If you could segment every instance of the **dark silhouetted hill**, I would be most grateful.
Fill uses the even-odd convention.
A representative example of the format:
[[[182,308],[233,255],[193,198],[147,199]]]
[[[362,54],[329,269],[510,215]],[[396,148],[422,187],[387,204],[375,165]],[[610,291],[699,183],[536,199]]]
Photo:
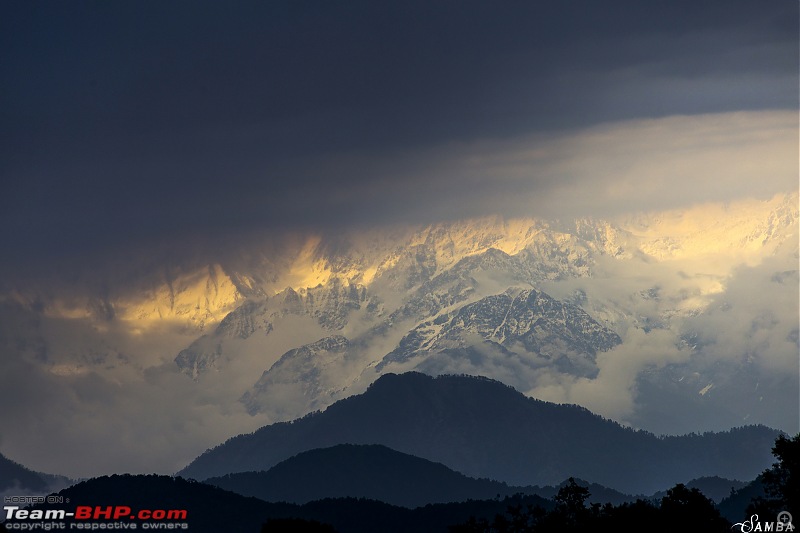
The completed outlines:
[[[34,508],[74,511],[77,506],[128,506],[135,512],[144,509],[187,510],[186,520],[168,520],[168,522],[188,523],[191,531],[258,531],[267,518],[272,516],[281,517],[290,515],[294,507],[277,504],[271,504],[255,498],[248,498],[205,484],[167,476],[126,474],[100,477],[81,482],[59,492],[65,498],[65,503],[38,505]],[[108,522],[113,520],[100,520]]]
[[[751,482],[730,494],[719,503],[718,506],[721,515],[732,522],[741,522],[751,517],[747,513],[748,507],[755,498],[764,498],[766,495],[764,485],[760,476]]]
[[[395,505],[412,508],[430,504],[505,497],[517,494],[536,495],[550,499],[555,496],[560,486],[534,487],[511,486],[492,480],[471,478],[450,469],[441,464],[398,452],[381,445],[352,445],[347,444],[303,452],[278,464],[266,472],[237,473],[206,479],[206,483],[247,496],[253,496],[267,501],[296,503],[300,504],[321,499],[351,497],[372,499]],[[582,482],[591,492],[590,502],[618,504],[635,498],[596,484]]]
[[[238,436],[202,454],[179,474],[200,480],[231,473],[267,470],[278,463],[303,451],[343,444],[381,444],[395,450],[443,464],[470,477],[493,479],[516,485],[554,485],[573,475],[632,494],[649,494],[683,481],[705,476],[752,479],[771,463],[770,448],[779,432],[762,426],[749,426],[725,432],[662,438],[624,427],[577,406],[553,404],[532,399],[494,380],[464,376],[441,376],[436,378],[416,373],[382,375],[364,394],[341,400],[325,410],[288,423],[272,424],[251,434]]]
[[[14,495],[33,494],[44,494],[50,491],[54,491],[69,485],[71,481],[65,477],[35,472],[7,458],[0,454],[0,494],[13,492]]]
[[[521,488],[490,480],[469,478],[440,464],[395,451],[380,445],[352,445],[347,444],[303,452],[276,465],[266,472],[237,473],[207,479],[206,483],[241,494],[256,497],[268,501],[283,501],[300,504],[327,498],[351,497],[374,499],[390,504],[412,508],[432,503],[458,502],[470,499],[490,499],[499,495],[503,497],[522,492]]]
[[[634,502],[642,496],[635,496],[623,493],[611,488],[606,487],[602,485],[577,478],[570,478],[580,485],[588,489],[589,495],[585,501],[589,504],[606,504],[617,505]],[[553,499],[561,489],[569,484],[569,480],[566,480],[556,486],[532,487],[524,487],[523,493],[528,494],[534,494],[547,499]]]
[[[465,522],[472,516],[484,519],[491,519],[513,505],[538,506],[550,510],[554,503],[535,496],[514,496],[509,498],[431,505],[411,510],[372,500],[351,498],[318,500],[302,506],[285,503],[270,503],[254,498],[241,496],[203,483],[165,476],[147,475],[115,475],[86,480],[58,493],[65,498],[65,503],[36,505],[34,509],[61,509],[73,513],[77,506],[129,506],[134,513],[143,510],[187,510],[186,519],[160,520],[162,525],[187,524],[188,530],[197,533],[252,533],[261,531],[263,525],[272,524],[269,530],[285,531],[312,525],[317,531],[327,524],[340,533],[364,533],[447,532],[450,525]],[[143,520],[123,520],[125,526],[136,524],[142,530]],[[95,522],[114,525],[116,521],[103,519]],[[68,530],[75,520],[69,518],[64,521]],[[82,528],[91,527],[88,521],[82,520]],[[30,520],[21,520],[29,525]]]
[[[739,490],[746,486],[746,482],[722,478],[718,476],[695,478],[684,485],[690,489],[697,488],[705,496],[718,504],[724,499],[728,497],[734,492]],[[666,496],[667,492],[665,489],[654,494],[650,499],[655,500],[659,500]]]

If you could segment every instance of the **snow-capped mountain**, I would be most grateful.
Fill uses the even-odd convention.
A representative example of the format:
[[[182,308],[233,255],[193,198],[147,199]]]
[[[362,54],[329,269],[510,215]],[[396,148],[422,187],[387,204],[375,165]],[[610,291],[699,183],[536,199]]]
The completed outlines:
[[[223,344],[230,339],[245,340],[258,333],[265,337],[272,332],[274,323],[288,316],[309,317],[316,321],[320,327],[332,331],[341,329],[347,324],[350,313],[365,308],[366,313],[375,312],[376,303],[367,300],[367,292],[365,286],[353,285],[334,277],[327,285],[295,290],[290,287],[271,297],[260,299],[250,299],[223,318],[212,333],[200,337],[179,353],[175,360],[176,364],[186,373],[195,379],[201,373],[215,367],[218,359],[223,356]]]
[[[126,409],[167,404],[197,441],[175,452],[183,459],[228,436],[272,422],[294,418],[363,391],[383,373],[417,370],[432,374],[459,373],[490,376],[542,400],[580,404],[618,421],[659,432],[687,432],[757,423],[797,432],[797,394],[798,308],[798,195],[793,192],[770,199],[706,205],[673,212],[643,213],[616,219],[547,220],[490,218],[447,222],[421,227],[376,228],[315,235],[266,236],[227,250],[208,264],[151,270],[132,263],[109,276],[100,269],[73,284],[43,280],[10,289],[0,296],[0,341],[16,384],[29,376],[69,397],[73,414],[92,403],[88,382],[118,388]],[[97,417],[114,417],[118,406],[92,406]],[[24,460],[25,439],[18,439],[7,452]],[[166,432],[176,424],[170,416],[159,423]]]
[[[381,368],[392,363],[401,363],[416,357],[424,357],[427,353],[449,348],[465,348],[471,346],[470,337],[475,334],[487,342],[496,343],[508,349],[515,349],[518,345],[520,350],[547,360],[554,359],[569,368],[582,366],[592,368],[597,351],[606,351],[621,342],[619,336],[597,323],[578,306],[558,301],[544,293],[533,289],[523,290],[510,289],[501,294],[487,297],[459,308],[451,319],[445,314],[423,323],[415,328],[401,340],[397,348],[385,356],[377,368]]]
[[[541,292],[534,290],[510,289],[502,294],[486,297],[458,308],[451,318],[446,311],[421,323],[402,338],[394,350],[375,362],[376,337],[382,338],[393,322],[385,321],[351,341],[340,335],[334,335],[286,352],[242,398],[251,413],[278,408],[287,413],[286,402],[294,407],[305,406],[306,411],[326,406],[331,398],[341,397],[355,380],[369,383],[388,368],[429,363],[443,352],[458,349],[465,350],[484,343],[502,351],[505,357],[514,358],[532,367],[553,366],[566,373],[577,375],[596,375],[595,358],[597,351],[605,351],[620,343],[619,336],[596,322],[577,306],[559,302]],[[297,394],[292,402],[278,401],[292,386]],[[475,364],[474,372],[484,374],[490,371]]]
[[[689,212],[641,215],[617,222],[581,220],[565,223],[484,220],[429,227],[404,235],[407,241],[379,258],[376,247],[344,258],[334,254],[329,260],[314,262],[319,272],[324,272],[329,281],[295,297],[295,291],[283,291],[259,306],[244,307],[229,317],[251,324],[254,315],[276,317],[292,312],[313,317],[322,334],[303,338],[303,342],[281,354],[265,352],[263,376],[241,396],[249,412],[282,419],[325,407],[338,398],[361,391],[382,372],[417,369],[434,374],[456,372],[495,376],[535,395],[562,389],[549,399],[573,401],[583,387],[603,381],[596,357],[624,342],[622,336],[642,336],[644,354],[632,362],[637,375],[620,384],[632,397],[659,382],[679,380],[673,395],[694,397],[688,403],[702,402],[709,411],[711,383],[724,365],[725,376],[749,363],[728,360],[709,366],[700,347],[691,341],[690,325],[713,310],[710,306],[736,278],[779,261],[790,268],[796,259],[797,196],[790,195],[767,202],[735,206],[705,206]],[[796,309],[787,301],[786,338],[791,340]],[[770,374],[768,357],[746,373],[752,376]],[[642,410],[627,409],[626,416],[647,427]],[[752,420],[752,407],[740,405],[730,411],[743,410],[738,423]],[[205,359],[218,359],[225,351],[216,343]],[[176,362],[196,377],[183,351]],[[356,238],[344,247],[345,236],[335,248],[352,252]],[[631,342],[619,350],[637,349]],[[734,390],[734,383],[728,378],[727,390]],[[541,288],[562,297],[558,301]],[[724,397],[718,386],[713,396]],[[270,332],[274,321],[261,329]],[[360,261],[372,257],[371,266]],[[338,297],[313,297],[332,293]],[[693,382],[697,390],[684,389]]]

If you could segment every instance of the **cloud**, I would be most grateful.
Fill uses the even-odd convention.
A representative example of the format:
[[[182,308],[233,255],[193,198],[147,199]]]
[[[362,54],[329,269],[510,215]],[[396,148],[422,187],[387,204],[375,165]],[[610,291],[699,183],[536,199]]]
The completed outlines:
[[[412,218],[461,217],[484,211],[542,209],[556,201],[564,206],[600,208],[621,198],[590,186],[593,173],[639,170],[623,143],[613,146],[606,161],[598,156],[617,126],[600,125],[663,117],[796,108],[797,48],[796,3],[779,4],[666,2],[647,8],[632,0],[619,0],[611,7],[590,2],[567,5],[469,3],[456,7],[417,2],[378,6],[368,1],[303,9],[281,4],[247,2],[229,10],[210,2],[146,6],[126,4],[78,9],[65,5],[36,10],[20,2],[2,19],[3,58],[8,80],[0,103],[4,192],[0,212],[0,244],[22,265],[134,244],[218,238],[247,231],[354,224],[371,225]],[[634,177],[619,187],[644,187],[657,165],[684,173],[682,165],[643,141],[664,142],[678,150],[684,124],[661,136],[643,126],[621,141],[656,157],[639,183]],[[717,164],[718,150],[704,162],[691,153],[694,165]],[[496,160],[503,155],[520,158],[517,165]],[[661,192],[664,184],[655,184],[644,201]],[[749,153],[767,162],[771,153]]]
[[[365,184],[363,188],[340,189],[322,199],[309,196],[305,201],[321,219],[328,218],[363,223],[370,220],[424,222],[494,214],[542,218],[605,217],[640,211],[667,209],[714,201],[728,201],[744,197],[770,198],[774,193],[796,190],[797,118],[794,112],[754,112],[715,115],[683,116],[610,124],[552,137],[536,136],[510,140],[458,143],[420,153],[373,157],[336,158],[316,163],[320,173],[349,174]]]
[[[642,241],[628,246],[621,228],[619,244],[627,247],[619,257],[589,254],[591,277],[562,279],[538,283],[536,287],[559,299],[571,299],[581,290],[581,305],[595,319],[612,328],[623,338],[623,345],[597,356],[598,375],[592,379],[569,376],[549,367],[548,362],[534,357],[516,356],[480,343],[474,351],[438,354],[416,368],[425,372],[483,374],[499,379],[532,396],[551,401],[577,403],[610,418],[639,427],[668,433],[728,428],[755,420],[791,432],[796,426],[798,325],[797,288],[796,197],[780,196],[768,202],[753,200],[728,205],[703,205],[673,213],[652,213],[623,219],[622,226],[640,231]],[[272,421],[302,414],[311,406],[299,387],[274,387],[260,399],[267,401],[265,416],[251,418],[237,400],[283,352],[330,334],[309,317],[274,318],[275,329],[267,336],[260,330],[246,340],[225,338],[222,353],[232,356],[195,383],[177,371],[171,359],[200,333],[195,329],[183,330],[175,322],[144,329],[144,336],[126,330],[132,326],[119,317],[113,321],[43,317],[10,305],[0,322],[4,361],[0,415],[8,423],[0,433],[3,453],[37,470],[73,475],[95,475],[120,470],[173,472],[208,447]],[[348,361],[321,362],[320,388],[334,390],[330,398],[362,391],[376,375],[367,369],[358,381],[359,368],[395,348],[404,331],[400,328],[365,348],[355,350]],[[500,276],[489,281],[479,275],[481,290],[498,292],[513,282]],[[355,314],[343,334],[354,340],[364,326]],[[419,362],[413,358],[407,364],[389,367],[391,371],[412,370]],[[642,376],[655,377],[666,390],[653,392],[653,380],[643,384]],[[671,421],[652,410],[670,404]],[[41,332],[51,341],[43,351],[35,338]],[[293,369],[283,376],[289,381],[300,375]],[[68,311],[85,311],[86,305],[74,304]],[[341,382],[356,384],[341,394]],[[676,395],[684,402],[672,409]],[[750,389],[739,395],[742,382]],[[375,252],[373,241],[364,248]]]
[[[783,242],[775,246],[775,228],[785,221],[778,212],[757,231],[751,224],[742,232],[741,222],[751,220],[755,212],[743,207],[720,213],[709,207],[709,219],[700,211],[682,212],[679,218],[662,213],[658,218],[664,232],[658,234],[675,248],[679,255],[660,259],[645,256],[597,261],[592,277],[543,283],[542,289],[558,298],[570,298],[577,290],[586,296],[581,305],[594,317],[610,325],[623,337],[623,345],[598,356],[599,373],[596,379],[579,379],[555,373],[545,374],[530,385],[529,395],[553,401],[577,403],[616,420],[659,433],[673,434],[694,431],[719,430],[750,423],[762,423],[794,434],[800,426],[798,407],[798,350],[798,292],[796,207],[786,206],[795,210],[794,224],[783,228]],[[674,239],[684,230],[706,246],[693,246],[686,240]],[[760,252],[753,257],[748,242],[755,243]],[[718,237],[719,226],[725,228],[722,240]]]
[[[686,362],[690,356],[690,351],[679,347],[679,340],[675,333],[667,330],[654,330],[647,332],[637,329],[630,329],[623,339],[623,343],[608,352],[603,352],[597,355],[598,375],[594,378],[577,378],[563,374],[549,373],[540,377],[536,385],[526,394],[543,400],[559,403],[572,403],[586,406],[596,413],[616,421],[626,422],[635,411],[637,394],[636,387],[638,374],[647,368],[659,368],[667,364]]]
[[[84,284],[99,294],[132,279],[161,281],[163,272],[250,256],[247,251],[271,243],[252,263],[278,256],[291,235],[338,233],[344,228],[433,222],[485,215],[561,218],[614,215],[797,191],[797,3],[663,2],[651,5],[631,0],[612,4],[469,4],[456,10],[427,2],[326,4],[309,11],[287,3],[246,2],[233,9],[210,2],[76,6],[14,4],[0,20],[0,55],[7,75],[0,101],[0,183],[0,280],[13,289],[28,272],[56,272],[59,289],[80,294]],[[173,469],[178,461],[256,422],[241,411],[228,412],[216,406],[236,401],[219,382],[200,392],[173,370],[156,365],[144,377],[124,370],[57,378],[26,359],[4,356],[2,417],[20,432],[0,437],[11,458],[49,457],[31,467],[67,474],[104,473],[124,457],[133,468]],[[687,355],[674,344],[682,329],[644,333],[635,328],[645,317],[656,323],[686,297],[708,302],[708,287],[726,281],[731,273],[686,268],[687,278],[668,267],[621,264],[598,265],[608,274],[597,283],[566,281],[560,289],[584,288],[591,300],[612,302],[598,312],[617,317],[635,311],[618,325],[630,344],[602,356],[597,380],[576,380],[528,369],[539,395],[595,404],[606,416],[627,417],[636,398],[635,373],[644,367],[678,363]],[[769,370],[791,369],[796,309],[768,274],[742,270],[733,278],[729,300],[685,326],[704,331],[708,358],[728,361],[747,353]],[[264,368],[240,362],[239,392]],[[637,298],[658,283],[662,301]],[[110,451],[101,458],[84,445],[87,438]],[[46,438],[66,443],[57,456],[48,452]],[[511,377],[516,370],[498,362],[495,370]]]
[[[249,192],[242,177],[201,192],[202,199],[187,185],[186,201],[153,206],[152,212],[135,201],[118,209],[104,204],[97,209],[119,211],[113,215],[130,222],[124,230],[113,221],[88,230],[85,241],[92,241],[96,232],[122,232],[111,251],[122,254],[171,256],[173,261],[224,262],[232,247],[254,240],[264,241],[263,233],[278,235],[298,230],[335,234],[346,228],[428,223],[487,215],[565,219],[590,216],[609,217],[624,213],[685,207],[705,202],[731,201],[745,196],[766,199],[777,193],[796,190],[797,120],[795,111],[763,111],[675,117],[621,122],[557,134],[454,143],[424,149],[320,155],[280,162],[262,172],[285,177],[287,181],[273,191],[269,180],[252,179]],[[143,236],[134,247],[125,236],[151,229],[160,236],[150,240]],[[23,262],[53,251],[41,249],[10,260]],[[96,262],[97,255],[81,251],[81,257]],[[72,221],[58,222],[62,229],[71,227]],[[76,237],[84,230],[75,226]]]
[[[236,401],[238,397],[236,387],[252,380],[252,370],[247,379],[228,374],[226,378],[233,383],[205,383],[201,387],[179,372],[172,359],[181,345],[186,345],[193,336],[178,326],[153,328],[140,337],[126,330],[123,325],[111,326],[99,339],[88,335],[95,325],[84,319],[59,320],[40,317],[41,329],[25,330],[18,338],[1,331],[3,371],[0,375],[0,416],[4,421],[0,434],[3,454],[31,469],[48,473],[82,477],[130,471],[136,473],[173,473],[207,448],[243,431],[252,431],[266,422],[263,418],[249,416]],[[43,361],[22,342],[36,348],[40,333],[47,348]]]
[[[691,335],[707,358],[714,360],[751,363],[759,370],[780,375],[800,376],[798,332],[800,325],[800,313],[798,305],[798,272],[797,253],[772,256],[757,266],[743,266],[735,271],[724,293],[719,294],[710,304],[707,313],[688,319],[683,326],[687,334]]]
[[[14,393],[15,405],[28,405],[24,409],[14,408],[6,401],[0,410],[7,427],[3,432],[3,454],[35,470],[76,477],[94,476],[121,472],[121,468],[130,473],[175,472],[209,447],[221,443],[232,435],[256,429],[265,423],[264,419],[250,416],[222,391],[199,391],[193,382],[173,368],[150,371],[144,379],[132,369],[110,375],[91,372],[66,378],[48,375],[32,366],[17,369],[14,363],[4,363],[4,385],[14,381],[24,384],[25,392]]]

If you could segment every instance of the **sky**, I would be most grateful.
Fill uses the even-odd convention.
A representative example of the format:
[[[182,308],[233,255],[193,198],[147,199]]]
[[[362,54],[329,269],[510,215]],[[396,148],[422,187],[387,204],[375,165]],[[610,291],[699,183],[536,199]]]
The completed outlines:
[[[798,3],[789,1],[517,2],[292,2],[126,1],[32,2],[11,0],[0,7],[0,137],[0,246],[4,251],[3,267],[21,275],[31,268],[131,247],[201,242],[210,248],[249,231],[427,222],[486,214],[535,215],[610,214],[752,195],[764,197],[797,187]],[[770,171],[758,183],[740,169],[756,160]],[[681,172],[651,176],[655,160]]]
[[[254,234],[302,231],[335,234],[341,230],[427,223],[488,215],[549,218],[604,217],[750,198],[765,199],[798,189],[798,2],[791,0],[650,0],[497,2],[409,0],[394,2],[143,0],[5,1],[0,6],[0,297],[19,282],[55,271],[69,282],[101,257],[116,268],[136,251],[150,258],[142,270],[168,256],[207,265]],[[15,355],[3,358],[0,383],[11,402],[3,402],[24,431],[0,444],[36,468],[82,476],[94,461],[99,472],[115,471],[122,456],[133,471],[167,470],[213,443],[258,424],[242,412],[219,412],[216,401],[234,394],[228,389],[198,391],[170,362],[185,339],[173,339],[174,349],[154,346],[153,357],[168,351],[170,366],[122,369],[120,383],[91,374],[58,378]],[[578,401],[609,391],[605,415],[627,414],[634,404],[630,389],[642,364],[686,354],[658,351],[673,340],[635,333],[631,342],[607,358],[599,379],[554,383],[549,400]],[[781,288],[757,269],[732,292],[743,317],[779,307],[795,318],[797,302],[774,297]],[[697,319],[697,329],[725,332],[730,319],[718,313]],[[62,457],[48,457],[54,440],[77,457],[70,472],[59,468]],[[95,333],[70,325],[63,351]],[[720,359],[744,340],[719,333]],[[87,434],[120,452],[104,455],[85,445]],[[618,285],[600,280],[596,292],[611,291],[628,283],[614,272]],[[163,406],[185,402],[193,393],[207,399],[174,411]],[[784,339],[788,320],[770,331]],[[13,321],[0,327],[15,333]]]

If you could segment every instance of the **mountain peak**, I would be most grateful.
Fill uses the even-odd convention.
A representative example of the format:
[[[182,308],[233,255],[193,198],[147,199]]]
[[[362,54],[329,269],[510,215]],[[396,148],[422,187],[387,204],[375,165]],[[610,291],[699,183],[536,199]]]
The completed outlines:
[[[202,479],[237,472],[266,470],[283,460],[304,451],[344,444],[380,444],[400,452],[437,462],[471,477],[494,479],[517,485],[553,485],[573,475],[630,493],[647,493],[703,475],[717,475],[740,479],[752,478],[770,464],[769,446],[779,432],[762,428],[749,428],[745,431],[661,439],[651,434],[626,428],[577,406],[559,405],[533,399],[493,379],[451,375],[432,377],[417,373],[383,375],[364,393],[338,401],[325,410],[288,423],[268,425],[249,435],[240,435],[204,453],[182,471],[181,475]],[[582,437],[591,435],[591,443]]]

